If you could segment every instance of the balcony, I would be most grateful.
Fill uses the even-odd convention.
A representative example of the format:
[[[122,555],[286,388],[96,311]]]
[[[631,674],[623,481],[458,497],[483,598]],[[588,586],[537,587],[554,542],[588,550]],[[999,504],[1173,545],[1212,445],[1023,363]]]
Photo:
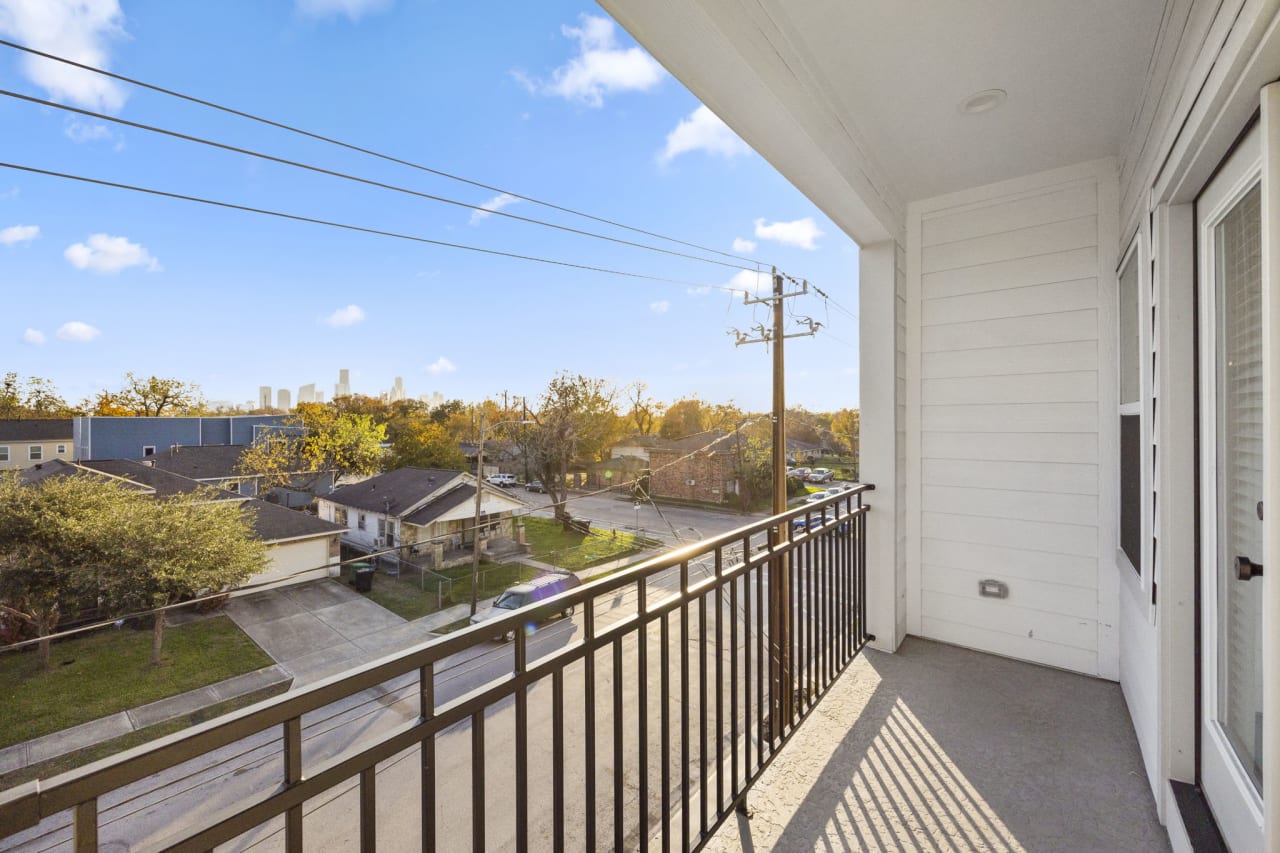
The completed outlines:
[[[836,497],[660,556],[513,614],[429,643],[72,772],[0,793],[0,849],[361,850],[722,849],[1164,849],[1118,686],[932,643],[910,640],[897,656],[866,652],[866,486]],[[513,644],[492,641],[514,628]]]

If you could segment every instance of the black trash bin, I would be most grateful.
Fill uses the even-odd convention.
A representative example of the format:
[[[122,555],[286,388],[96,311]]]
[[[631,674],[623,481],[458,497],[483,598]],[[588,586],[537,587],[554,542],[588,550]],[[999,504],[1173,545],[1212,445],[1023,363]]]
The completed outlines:
[[[373,587],[373,579],[376,572],[375,568],[366,563],[357,563],[353,565],[353,575],[354,585],[357,592],[370,592]]]

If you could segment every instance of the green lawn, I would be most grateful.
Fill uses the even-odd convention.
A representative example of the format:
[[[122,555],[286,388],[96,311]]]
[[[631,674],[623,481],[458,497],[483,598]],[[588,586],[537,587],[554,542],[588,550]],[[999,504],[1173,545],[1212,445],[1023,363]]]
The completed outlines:
[[[645,549],[643,543],[632,533],[591,528],[591,535],[585,535],[575,531],[565,532],[561,524],[553,519],[526,517],[523,521],[526,528],[526,541],[531,546],[531,558],[572,571],[579,571],[616,559],[640,553]]]
[[[224,614],[165,629],[164,666],[150,665],[151,631],[110,627],[54,644],[51,670],[40,671],[35,652],[0,654],[0,748],[216,682],[271,665],[271,659]]]
[[[471,567],[467,565],[443,570],[439,574],[449,579],[451,583],[440,582],[435,575],[428,574],[424,583],[416,571],[406,571],[397,576],[389,575],[381,571],[375,576],[372,591],[365,594],[369,599],[407,620],[417,619],[454,604],[469,602],[471,589]],[[480,565],[478,597],[482,599],[495,596],[514,584],[530,579],[538,573],[536,569],[517,563],[482,563]],[[349,569],[344,567],[341,578],[344,583],[349,579]],[[443,587],[438,593],[437,584]]]

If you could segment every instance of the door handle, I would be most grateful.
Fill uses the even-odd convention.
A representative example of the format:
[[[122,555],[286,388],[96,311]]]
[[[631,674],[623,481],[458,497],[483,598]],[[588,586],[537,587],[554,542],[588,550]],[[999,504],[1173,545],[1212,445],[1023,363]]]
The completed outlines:
[[[1246,581],[1263,575],[1263,565],[1252,562],[1248,557],[1242,556],[1237,556],[1235,562],[1237,579]]]

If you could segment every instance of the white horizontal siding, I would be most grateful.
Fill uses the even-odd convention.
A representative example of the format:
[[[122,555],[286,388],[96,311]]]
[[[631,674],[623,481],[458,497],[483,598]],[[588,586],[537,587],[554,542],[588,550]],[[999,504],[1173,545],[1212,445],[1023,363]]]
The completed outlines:
[[[1099,350],[1098,187],[1092,178],[931,212],[922,218],[920,256],[919,562],[920,630],[928,637],[1094,674],[1098,665],[1099,435],[1100,401]],[[1003,581],[1010,592],[1004,600],[980,597],[977,583],[985,578]]]

